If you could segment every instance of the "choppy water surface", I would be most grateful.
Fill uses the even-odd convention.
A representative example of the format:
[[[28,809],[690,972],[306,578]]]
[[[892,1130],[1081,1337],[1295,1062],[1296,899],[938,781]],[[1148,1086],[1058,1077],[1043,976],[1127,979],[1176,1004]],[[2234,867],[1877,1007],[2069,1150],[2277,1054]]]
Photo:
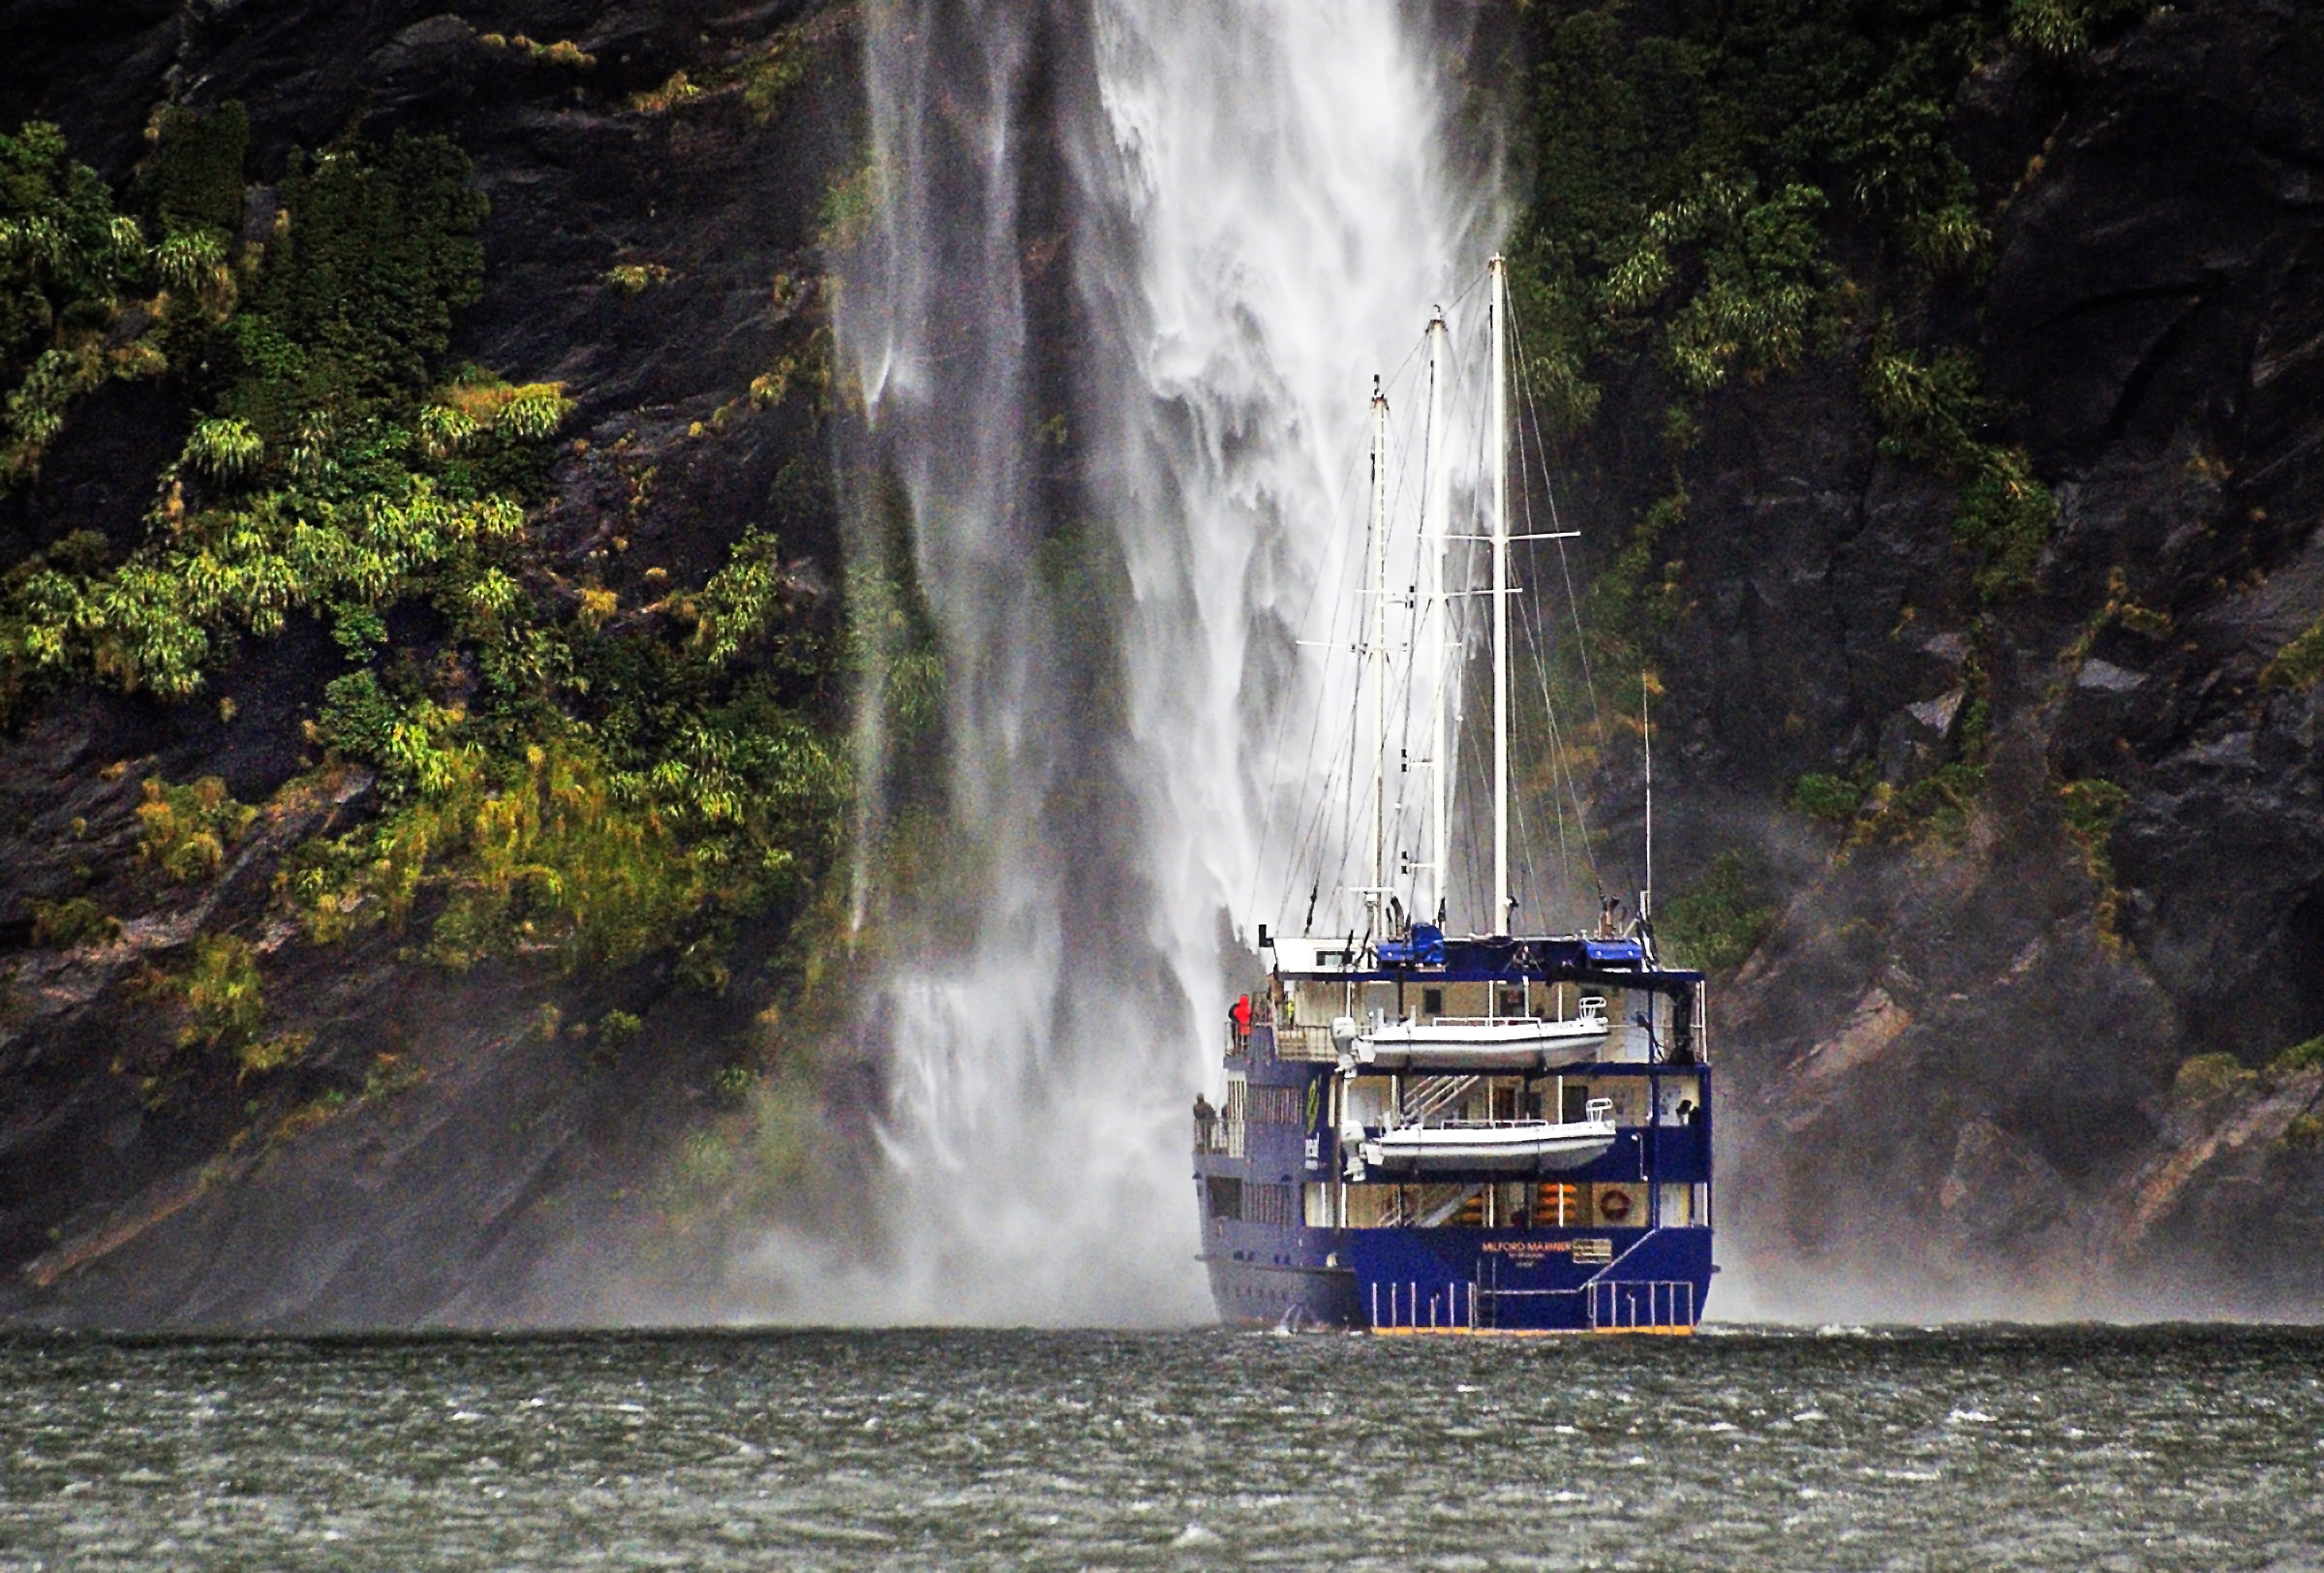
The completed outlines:
[[[857,1333],[323,1342],[114,1342],[19,1337],[0,1343],[0,1568],[1024,1568],[1260,1566],[1293,1568],[2303,1568],[2324,1565],[2324,1337],[2311,1332],[2173,1330],[1725,1335],[1689,1341],[1384,1341],[1330,1336]]]

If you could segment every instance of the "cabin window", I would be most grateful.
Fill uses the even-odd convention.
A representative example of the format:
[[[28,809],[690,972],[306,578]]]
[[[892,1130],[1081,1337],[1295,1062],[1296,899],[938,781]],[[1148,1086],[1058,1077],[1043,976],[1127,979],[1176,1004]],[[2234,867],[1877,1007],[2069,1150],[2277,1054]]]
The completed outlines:
[[[1445,1008],[1445,992],[1440,986],[1422,989],[1422,1014],[1432,1017],[1443,1015]]]
[[[1211,1218],[1239,1218],[1242,1211],[1242,1183],[1238,1178],[1209,1177],[1207,1183],[1208,1213]]]
[[[1562,1095],[1561,1122],[1571,1124],[1579,1123],[1587,1119],[1587,1104],[1593,1095],[1590,1083],[1569,1079],[1562,1082]]]
[[[1415,1227],[1485,1227],[1491,1204],[1491,1187],[1454,1183],[1414,1185],[1352,1184],[1344,1187],[1345,1226],[1353,1228]]]
[[[1699,1079],[1690,1075],[1662,1077],[1659,1089],[1657,1118],[1659,1124],[1669,1126],[1693,1125],[1699,1116],[1701,1101]]]
[[[1661,1187],[1659,1223],[1667,1227],[1695,1226],[1698,1221],[1696,1210],[1696,1187],[1688,1184],[1663,1184]]]
[[[1498,991],[1498,1002],[1496,1014],[1506,1017],[1520,1016],[1526,1013],[1524,994],[1520,988],[1501,987]]]
[[[1343,1124],[1377,1129],[1387,1124],[1391,1081],[1387,1077],[1359,1077],[1344,1083]]]
[[[1348,1185],[1344,1189],[1345,1226],[1357,1228],[1370,1228],[1386,1226],[1391,1218],[1401,1220],[1403,1187],[1372,1183]]]

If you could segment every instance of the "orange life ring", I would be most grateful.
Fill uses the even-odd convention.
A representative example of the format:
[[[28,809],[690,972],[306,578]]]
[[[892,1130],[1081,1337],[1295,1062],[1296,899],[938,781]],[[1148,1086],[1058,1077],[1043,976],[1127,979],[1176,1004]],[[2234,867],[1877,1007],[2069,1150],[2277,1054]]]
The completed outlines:
[[[1598,1199],[1598,1212],[1609,1222],[1620,1223],[1631,1215],[1634,1205],[1632,1198],[1625,1189],[1609,1189],[1601,1193]]]

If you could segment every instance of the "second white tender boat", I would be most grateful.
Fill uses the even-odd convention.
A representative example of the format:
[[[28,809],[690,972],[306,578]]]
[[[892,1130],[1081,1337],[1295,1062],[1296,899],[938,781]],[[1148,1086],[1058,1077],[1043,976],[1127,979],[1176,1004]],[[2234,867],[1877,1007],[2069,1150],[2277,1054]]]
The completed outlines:
[[[1436,1017],[1425,1021],[1375,1022],[1367,1032],[1351,1016],[1333,1022],[1333,1036],[1344,1064],[1387,1069],[1422,1069],[1480,1073],[1525,1070],[1594,1060],[1609,1030],[1604,998],[1592,997],[1581,1002],[1581,1013],[1570,1019]]]
[[[1391,1127],[1362,1141],[1360,1150],[1364,1168],[1392,1173],[1416,1173],[1484,1170],[1529,1173],[1578,1167],[1595,1159],[1611,1146],[1617,1135],[1611,1100],[1594,1099],[1587,1104],[1583,1122],[1557,1123],[1544,1121],[1463,1122]]]

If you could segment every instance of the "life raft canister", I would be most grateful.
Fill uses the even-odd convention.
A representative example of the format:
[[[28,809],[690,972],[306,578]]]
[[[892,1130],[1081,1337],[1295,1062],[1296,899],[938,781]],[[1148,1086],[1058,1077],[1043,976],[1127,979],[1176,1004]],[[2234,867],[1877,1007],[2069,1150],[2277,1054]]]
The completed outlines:
[[[1598,1211],[1606,1221],[1618,1223],[1627,1218],[1633,1211],[1634,1204],[1629,1192],[1621,1189],[1607,1189],[1601,1192],[1598,1198]]]

